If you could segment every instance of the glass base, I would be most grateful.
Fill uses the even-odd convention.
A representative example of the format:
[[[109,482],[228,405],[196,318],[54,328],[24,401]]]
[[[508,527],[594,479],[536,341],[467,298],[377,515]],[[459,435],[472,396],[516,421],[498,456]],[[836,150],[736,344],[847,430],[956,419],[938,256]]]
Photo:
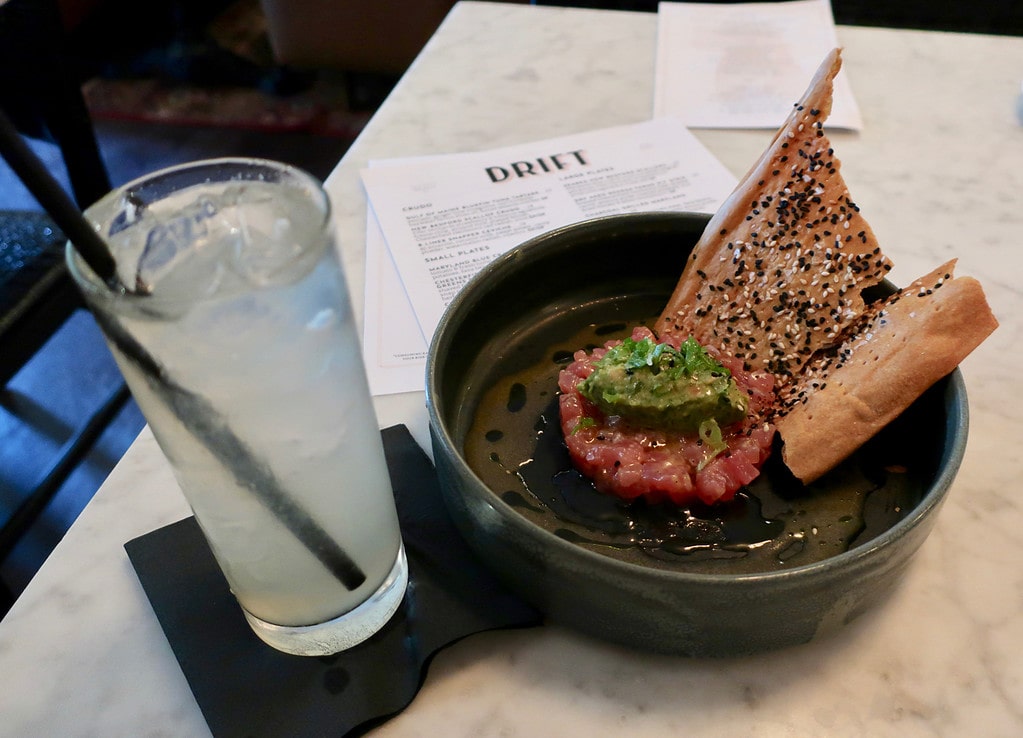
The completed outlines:
[[[331,655],[350,648],[366,640],[382,628],[397,610],[403,600],[408,580],[408,568],[404,547],[400,546],[394,567],[379,588],[365,601],[355,608],[331,620],[309,626],[282,626],[266,622],[242,609],[247,621],[260,639],[277,650],[294,655],[311,656]]]

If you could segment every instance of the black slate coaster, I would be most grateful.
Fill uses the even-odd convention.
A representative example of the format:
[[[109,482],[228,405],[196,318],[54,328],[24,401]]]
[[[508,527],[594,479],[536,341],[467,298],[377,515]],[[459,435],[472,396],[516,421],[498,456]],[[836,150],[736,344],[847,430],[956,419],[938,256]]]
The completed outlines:
[[[541,623],[541,614],[507,591],[474,557],[447,516],[432,464],[403,425],[382,431],[410,568],[410,585],[402,606],[385,628],[363,644],[333,657],[293,657],[266,646],[251,632],[193,517],[183,520],[128,542],[124,546],[194,695],[214,736],[340,736],[361,734],[404,709],[418,693],[432,656],[444,647],[474,633],[501,628],[536,626]]]

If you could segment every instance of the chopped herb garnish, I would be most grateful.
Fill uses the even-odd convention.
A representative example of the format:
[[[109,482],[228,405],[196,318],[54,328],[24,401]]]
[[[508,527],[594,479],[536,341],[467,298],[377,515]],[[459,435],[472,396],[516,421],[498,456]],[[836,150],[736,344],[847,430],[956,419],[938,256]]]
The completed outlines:
[[[637,341],[629,338],[609,350],[594,364],[594,370],[579,386],[580,393],[608,415],[620,416],[637,424],[696,433],[707,419],[714,421],[715,426],[731,424],[745,417],[748,407],[748,399],[732,380],[730,371],[714,358],[691,336],[679,348],[647,338]]]

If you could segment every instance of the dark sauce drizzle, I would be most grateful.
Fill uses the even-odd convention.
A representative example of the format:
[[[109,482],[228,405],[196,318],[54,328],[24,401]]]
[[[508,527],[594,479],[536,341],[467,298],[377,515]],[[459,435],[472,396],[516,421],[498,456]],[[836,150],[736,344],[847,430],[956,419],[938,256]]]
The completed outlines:
[[[915,504],[913,485],[907,483],[903,467],[893,475],[874,458],[863,464],[854,457],[820,483],[805,487],[795,480],[774,453],[757,481],[739,491],[733,501],[712,506],[696,504],[684,509],[670,504],[630,503],[600,492],[571,463],[560,429],[556,378],[559,369],[572,360],[572,351],[554,348],[543,363],[496,384],[489,393],[501,392],[500,402],[483,400],[480,415],[487,418],[487,427],[473,427],[465,445],[470,465],[501,495],[502,501],[563,539],[617,558],[673,570],[750,573],[790,568],[833,556],[872,538],[889,528]],[[590,347],[632,330],[629,324],[616,322],[592,326]]]
[[[576,526],[554,529],[557,535],[573,542],[622,548],[637,548],[655,559],[703,553],[728,556],[747,551],[750,547],[773,539],[782,532],[783,523],[763,518],[759,500],[742,491],[734,502],[714,507],[698,506],[683,509],[667,504],[649,504],[643,501],[629,503],[596,490],[591,481],[575,469],[562,440],[558,416],[558,398],[554,396],[537,423],[536,446],[530,463],[518,467],[515,473],[526,489],[558,518]],[[587,536],[579,532],[581,528],[591,533]]]

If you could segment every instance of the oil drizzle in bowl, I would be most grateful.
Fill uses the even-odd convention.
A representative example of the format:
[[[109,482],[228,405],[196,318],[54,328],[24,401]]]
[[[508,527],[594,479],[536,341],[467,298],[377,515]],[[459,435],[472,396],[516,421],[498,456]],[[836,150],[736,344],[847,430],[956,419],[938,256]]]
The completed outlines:
[[[614,547],[637,547],[652,557],[664,558],[676,555],[695,555],[702,550],[725,556],[747,551],[780,535],[783,527],[780,521],[763,518],[759,500],[742,491],[735,501],[726,505],[683,508],[668,504],[651,505],[643,501],[630,503],[597,491],[591,482],[574,468],[562,442],[556,396],[549,404],[536,427],[536,445],[529,463],[519,466],[516,474],[527,491],[563,521],[574,523],[573,527],[560,527],[553,532],[571,542]]]
[[[854,458],[814,485],[804,487],[788,473],[775,454],[765,466],[761,477],[726,504],[687,506],[624,501],[599,492],[573,466],[563,442],[559,423],[557,372],[572,359],[573,347],[593,348],[612,338],[627,336],[638,321],[593,322],[573,335],[560,339],[547,336],[545,359],[492,379],[480,400],[465,441],[466,461],[509,507],[562,539],[612,557],[656,568],[711,573],[760,573],[795,567],[834,556],[889,529],[919,499],[906,474],[890,474],[872,458],[866,465]]]

